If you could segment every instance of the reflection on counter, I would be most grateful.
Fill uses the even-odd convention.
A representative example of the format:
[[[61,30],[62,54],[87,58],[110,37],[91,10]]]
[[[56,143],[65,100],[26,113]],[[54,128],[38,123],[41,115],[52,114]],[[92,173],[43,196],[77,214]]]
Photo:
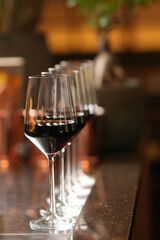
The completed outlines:
[[[124,239],[128,240],[136,192],[137,192],[137,184],[139,173],[139,166],[136,162],[138,157],[135,155],[126,154],[117,156],[118,157],[111,156],[104,160],[101,166],[97,171],[97,181],[77,221],[73,234],[70,239],[93,240]],[[49,232],[40,232],[31,230],[29,226],[29,221],[35,217],[39,216],[39,209],[43,209],[47,208],[46,199],[48,196],[48,172],[42,170],[37,168],[30,168],[27,166],[20,168],[10,168],[8,172],[0,174],[0,190],[1,194],[0,201],[0,239],[10,239],[9,236],[13,239],[21,239],[64,240],[68,240],[71,233],[61,234],[57,234],[53,231]],[[130,158],[130,162],[125,160]]]
[[[134,154],[119,154],[115,155],[111,155],[103,159],[104,161],[97,172],[96,178],[97,180],[95,185],[86,203],[78,220],[74,234],[74,240],[96,240],[125,239],[129,239],[131,225],[135,200],[135,195],[136,197],[138,183],[139,171],[138,155]]]

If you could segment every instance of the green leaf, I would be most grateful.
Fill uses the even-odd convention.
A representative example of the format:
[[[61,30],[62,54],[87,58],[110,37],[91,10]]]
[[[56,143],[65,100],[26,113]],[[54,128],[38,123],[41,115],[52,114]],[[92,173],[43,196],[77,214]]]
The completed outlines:
[[[77,1],[75,0],[67,0],[67,2],[66,3],[69,8],[75,7],[77,5]]]
[[[81,9],[87,13],[89,22],[93,25],[99,27],[103,29],[108,27],[107,26],[113,21],[113,18],[116,18],[116,15],[119,10],[122,6],[123,4],[126,5],[127,5],[128,9],[133,10],[138,5],[143,7],[148,4],[148,3],[158,1],[156,0],[67,0],[70,6],[75,6],[77,3]]]
[[[99,25],[101,29],[102,27],[102,29],[107,27],[107,26],[109,22],[109,16],[105,15],[102,15],[99,19]]]

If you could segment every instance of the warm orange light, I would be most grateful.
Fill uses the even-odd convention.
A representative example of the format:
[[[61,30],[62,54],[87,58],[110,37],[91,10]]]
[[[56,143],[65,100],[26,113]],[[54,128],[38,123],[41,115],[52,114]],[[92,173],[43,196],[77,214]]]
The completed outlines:
[[[0,162],[0,168],[6,170],[9,168],[9,163],[7,159],[1,159]]]
[[[26,212],[27,215],[31,217],[35,217],[37,213],[36,210],[32,209],[27,209]]]
[[[42,157],[39,158],[41,159],[36,159],[36,163],[35,161],[36,167],[37,167],[41,169],[41,170],[45,172],[46,171],[48,171],[49,163],[48,165],[48,160]]]
[[[61,54],[78,53],[76,52],[84,53],[89,52],[87,53],[92,53],[97,51],[97,35],[93,28],[83,28],[76,30],[61,28],[63,29],[57,30],[53,30],[49,32],[46,36],[46,40],[49,50],[55,54]],[[80,43],[84,42],[83,43],[83,44]]]
[[[41,160],[40,163],[40,167],[42,167],[44,169],[48,169],[48,160]]]
[[[89,168],[89,164],[88,160],[82,160],[81,165],[82,168],[84,172],[88,172]]]

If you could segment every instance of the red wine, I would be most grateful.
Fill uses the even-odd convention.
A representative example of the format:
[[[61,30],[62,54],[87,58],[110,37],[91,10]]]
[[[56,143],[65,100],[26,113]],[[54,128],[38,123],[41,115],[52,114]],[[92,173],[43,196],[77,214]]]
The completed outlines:
[[[52,154],[58,152],[73,138],[76,133],[77,129],[76,128],[76,123],[72,120],[38,120],[33,122],[29,122],[25,124],[25,134],[29,139],[32,142],[45,154]]]
[[[78,116],[76,116],[77,124],[77,129],[78,133],[85,125],[86,123],[86,118],[84,114],[79,113],[75,114]]]
[[[93,114],[88,114],[90,115],[89,118],[90,119],[91,119],[95,116],[94,112]]]
[[[84,111],[85,113],[86,122],[88,122],[90,118],[90,115],[89,110],[86,110]]]

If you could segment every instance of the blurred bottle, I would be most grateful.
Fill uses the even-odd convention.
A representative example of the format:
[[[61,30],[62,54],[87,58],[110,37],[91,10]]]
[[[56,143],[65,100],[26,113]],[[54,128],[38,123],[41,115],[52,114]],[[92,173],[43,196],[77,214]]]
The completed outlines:
[[[0,59],[0,130],[1,128],[0,135],[0,163],[1,169],[7,167],[11,164],[10,159],[10,149],[12,144],[14,123],[14,115],[18,108],[19,109],[22,105],[22,98],[24,82],[24,68],[25,62],[24,58],[20,57],[3,57],[1,58]],[[15,133],[15,137],[17,137],[18,129],[20,128],[18,125],[16,129],[14,129]]]
[[[12,167],[13,166],[21,166],[25,161],[25,164],[28,160],[30,156],[30,145],[24,135],[24,110],[21,110],[21,109],[14,112],[12,121],[13,121],[12,129],[11,134],[11,141],[9,153]]]

